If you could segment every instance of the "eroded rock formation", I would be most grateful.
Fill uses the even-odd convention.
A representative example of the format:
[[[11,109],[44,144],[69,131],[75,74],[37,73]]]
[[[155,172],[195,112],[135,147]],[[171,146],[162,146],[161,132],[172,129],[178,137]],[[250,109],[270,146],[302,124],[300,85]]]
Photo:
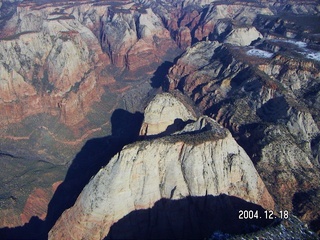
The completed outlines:
[[[256,171],[252,162],[245,152],[235,141],[228,130],[223,128],[210,118],[204,117],[196,122],[188,124],[182,134],[178,134],[153,140],[148,140],[134,143],[123,148],[119,154],[115,155],[106,167],[102,168],[84,189],[73,207],[65,212],[57,222],[49,234],[49,239],[61,239],[78,238],[102,239],[109,234],[111,226],[132,211],[136,210],[152,208],[156,202],[162,199],[170,199],[175,200],[209,195],[216,196],[223,194],[234,196],[259,205],[267,209],[274,209],[274,202],[260,177]],[[162,103],[168,100],[169,94],[157,95],[153,102],[145,109],[151,112],[150,106],[156,110],[164,105]],[[185,119],[185,111],[176,109],[176,118]],[[183,224],[179,226],[183,235]],[[173,102],[172,95],[169,100]],[[167,237],[172,237],[169,232]]]
[[[109,10],[103,17],[102,22],[101,41],[102,47],[109,55],[113,64],[118,67],[125,68],[129,70],[136,71],[142,68],[149,67],[151,63],[157,63],[167,54],[169,50],[173,50],[177,47],[172,39],[171,39],[169,31],[164,26],[160,18],[150,8],[144,9],[144,8],[139,11],[127,10]]]
[[[319,63],[306,58],[296,60],[290,56],[295,54],[295,48],[285,54],[279,49],[271,53],[263,50],[266,43],[258,45],[262,48],[260,54],[253,55],[249,54],[252,49],[245,47],[241,48],[210,41],[196,44],[187,50],[170,70],[168,76],[168,89],[179,89],[190,96],[198,106],[224,126],[230,129],[255,162],[258,171],[281,208],[293,210],[297,202],[292,201],[296,193],[318,189],[318,183],[320,178],[319,169],[319,163],[316,152],[318,148],[312,147],[311,142],[316,142],[319,135],[319,117],[317,113],[318,105],[311,101],[305,102],[304,96],[311,96],[315,85],[319,84]],[[278,46],[278,43],[270,40],[268,50],[272,49],[270,45]],[[314,207],[314,211],[318,211],[318,207]],[[318,200],[313,199],[316,205]]]
[[[132,112],[141,111],[145,105],[143,100],[153,94],[152,87],[160,86],[169,66],[174,65],[169,71],[165,88],[171,90],[178,89],[191,98],[203,114],[208,115],[228,129],[250,157],[280,209],[288,209],[319,231],[319,210],[318,195],[320,145],[319,140],[320,115],[319,78],[319,4],[314,1],[230,1],[226,2],[205,0],[149,1],[56,1],[0,1],[0,142],[1,162],[7,156],[12,156],[12,161],[41,159],[54,164],[71,164],[73,158],[87,139],[113,134],[112,112],[116,109],[125,109]],[[52,191],[44,190],[31,180],[33,174],[24,174],[24,168],[12,168],[11,174],[17,176],[23,173],[27,180],[3,180],[2,184],[5,194],[0,194],[1,226],[18,226],[29,220],[31,216],[45,217],[45,202],[49,201]],[[145,122],[140,132],[147,139],[150,134],[187,133],[197,126],[216,130],[203,117],[189,126],[190,113],[196,119],[192,111],[179,120],[174,109],[168,114],[160,111],[157,116],[146,111]],[[153,118],[164,122],[152,125]],[[124,130],[117,130],[115,135],[126,134]],[[33,182],[25,189],[25,182]],[[35,209],[37,202],[42,207]],[[46,184],[51,188],[53,182]],[[180,57],[182,50],[187,50]]]
[[[164,93],[156,96],[148,105],[145,110],[144,119],[140,132],[140,136],[151,135],[155,135],[163,133],[167,134],[179,130],[179,121],[180,123],[180,129],[183,123],[189,120],[195,120],[195,114],[192,110],[187,108],[183,103],[169,93]]]

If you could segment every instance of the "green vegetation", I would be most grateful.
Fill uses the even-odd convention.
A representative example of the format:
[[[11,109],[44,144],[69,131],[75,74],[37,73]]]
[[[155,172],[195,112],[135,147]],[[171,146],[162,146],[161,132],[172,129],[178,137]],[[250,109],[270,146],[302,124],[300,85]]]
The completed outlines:
[[[87,118],[90,123],[90,125],[95,126],[101,126],[110,121],[113,111],[118,108],[123,108],[123,102],[121,97],[115,93],[113,93],[106,88],[105,92],[102,96],[100,101],[93,104],[92,110],[88,113]],[[107,134],[109,133],[104,133]]]
[[[202,130],[204,131],[199,131],[193,132],[174,135],[164,136],[165,137],[157,136],[148,136],[143,139],[138,140],[140,147],[142,148],[157,141],[168,144],[174,144],[178,142],[182,142],[189,145],[193,145],[196,146],[202,144],[206,142],[219,141],[217,140],[224,139],[227,135],[227,131],[225,130],[218,132],[219,131],[206,130]],[[132,143],[134,144],[130,144],[128,145],[133,146],[137,143]]]

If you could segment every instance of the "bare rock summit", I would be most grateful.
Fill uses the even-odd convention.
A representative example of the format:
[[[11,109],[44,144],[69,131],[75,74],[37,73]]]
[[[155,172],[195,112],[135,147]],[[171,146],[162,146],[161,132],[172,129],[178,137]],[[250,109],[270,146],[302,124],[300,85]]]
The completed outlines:
[[[191,120],[180,133],[136,142],[126,146],[116,155],[111,159],[109,163],[96,174],[80,194],[74,206],[63,213],[49,233],[49,239],[89,239],[120,238],[124,239],[131,238],[149,239],[154,238],[184,238],[197,237],[191,234],[209,231],[208,225],[217,226],[221,221],[226,223],[229,219],[216,219],[218,215],[222,216],[231,209],[241,206],[242,202],[267,209],[274,209],[274,202],[249,157],[233,138],[229,131],[219,125],[212,119],[208,117],[201,117],[198,121],[194,121],[194,116],[186,110],[182,103],[166,92],[156,96],[146,109],[146,122],[151,123],[155,126],[162,122],[157,129],[164,130],[167,125],[174,121],[174,117],[178,117],[184,120]],[[244,222],[238,221],[238,228],[244,228]],[[237,218],[238,210],[229,215]],[[171,116],[166,119],[162,113]],[[212,224],[211,219],[217,220]],[[157,133],[153,129],[151,133]]]
[[[163,93],[157,95],[148,105],[145,110],[145,115],[143,123],[140,131],[140,135],[144,136],[145,135],[156,135],[170,130],[169,126],[172,126],[172,131],[177,130],[178,126],[177,122],[183,122],[189,120],[195,120],[196,118],[195,114],[190,108],[188,109],[180,100],[176,98],[172,95],[168,93]]]

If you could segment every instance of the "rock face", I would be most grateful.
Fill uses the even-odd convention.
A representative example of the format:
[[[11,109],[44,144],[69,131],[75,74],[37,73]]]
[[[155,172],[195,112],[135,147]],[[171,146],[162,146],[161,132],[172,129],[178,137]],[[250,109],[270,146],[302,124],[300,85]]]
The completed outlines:
[[[108,64],[108,57],[102,52],[97,39],[90,29],[80,23],[77,19],[66,13],[52,15],[53,9],[48,8],[44,11],[34,9],[28,10],[23,5],[18,7],[15,14],[7,23],[1,34],[0,51],[3,61],[1,65],[1,81],[0,85],[1,97],[0,103],[4,111],[0,120],[2,125],[19,122],[26,117],[40,113],[46,113],[59,117],[61,121],[67,125],[75,125],[82,121],[92,102],[97,101],[103,92],[97,89],[101,85],[112,83],[112,77],[102,77],[101,67]],[[10,29],[10,25],[16,25],[15,29]],[[69,17],[61,17],[66,15]]]
[[[40,219],[44,220],[46,216],[46,209],[49,202],[50,196],[53,194],[47,192],[43,189],[38,188],[33,191],[27,200],[23,213],[21,215],[21,219],[23,223],[28,223],[32,216],[39,216]]]
[[[267,209],[274,209],[274,202],[248,156],[232,137],[229,131],[221,127],[210,118],[204,117],[196,122],[188,124],[182,134],[178,134],[153,140],[148,140],[134,143],[123,148],[121,152],[112,158],[108,165],[102,169],[98,173],[83,190],[74,206],[63,214],[49,233],[49,239],[61,239],[78,238],[103,239],[109,232],[112,225],[131,212],[135,210],[152,208],[156,202],[162,199],[180,200],[189,197],[195,197],[211,195],[216,196],[223,194],[234,196],[259,205]],[[168,94],[160,94],[148,107],[159,107],[169,98]],[[184,116],[175,115],[183,120]],[[183,226],[179,226],[181,230],[183,235]],[[179,113],[185,114],[184,110]]]
[[[45,220],[45,217],[46,218],[48,205],[53,194],[56,190],[56,189],[61,183],[61,181],[54,183],[51,189],[49,188],[37,188],[32,191],[28,198],[26,202],[22,213],[20,216],[20,221],[24,224],[28,223],[29,222],[31,218],[36,216],[40,218],[38,219]]]
[[[261,33],[255,28],[253,27],[249,27],[251,28],[238,28],[233,30],[226,36],[225,43],[229,43],[233,45],[240,46],[249,46],[253,41],[263,37]]]
[[[206,39],[215,40],[222,42],[227,41],[238,44],[244,45],[248,45],[254,40],[255,40],[263,35],[254,27],[252,25],[260,15],[273,17],[273,12],[266,6],[250,2],[231,2],[226,4],[217,1],[213,1],[205,7],[202,8],[196,5],[195,0],[193,4],[186,1],[182,1],[180,8],[165,5],[165,11],[160,11],[155,9],[163,9],[162,5],[154,3],[154,10],[166,20],[166,25],[174,39],[181,48],[185,49],[192,44]],[[242,40],[236,40],[236,38],[240,38]]]
[[[169,131],[174,132],[178,130],[178,126],[175,126],[175,120],[177,125],[177,121],[184,122],[191,120],[195,120],[195,113],[190,110],[179,100],[168,93],[164,93],[156,96],[148,105],[145,110],[144,121],[141,128],[140,133],[141,136],[148,135],[155,135]]]
[[[85,1],[74,4],[70,2],[51,3],[45,2],[16,2],[6,1],[1,7],[0,19],[1,23],[0,44],[0,112],[1,150],[16,156],[16,149],[20,149],[27,157],[46,160],[56,164],[68,164],[85,141],[94,136],[101,136],[104,128],[111,134],[110,119],[113,111],[118,108],[125,108],[122,96],[138,84],[124,81],[130,79],[140,81],[138,91],[143,95],[133,101],[135,109],[151,87],[148,82],[157,66],[174,54],[178,48],[165,28],[159,16],[150,8],[132,1],[108,2],[101,1],[97,4]],[[99,118],[94,112],[100,112],[104,117]]]
[[[34,215],[44,218],[47,204],[52,194],[50,189],[54,181],[62,180],[68,167],[87,139],[111,135],[120,139],[122,135],[132,137],[140,129],[133,127],[131,134],[125,129],[114,129],[119,122],[116,109],[139,114],[144,109],[146,100],[156,92],[168,72],[167,80],[163,84],[165,90],[179,90],[192,99],[201,112],[196,114],[188,108],[183,99],[174,100],[170,96],[157,109],[153,106],[146,110],[145,119],[140,133],[143,140],[170,134],[174,135],[215,131],[216,125],[205,117],[197,118],[203,114],[209,116],[228,129],[241,147],[245,149],[280,209],[290,210],[319,232],[319,171],[320,147],[319,42],[319,4],[315,1],[292,1],[288,0],[258,1],[171,0],[59,1],[24,1],[6,0],[0,2],[0,159],[3,167],[10,166],[9,177],[6,171],[1,171],[0,204],[0,227],[21,225]],[[51,164],[64,166],[59,172],[41,164],[35,173],[46,171],[45,186],[33,180],[33,169],[19,167],[22,159],[27,166],[40,159]],[[100,166],[97,159],[90,159],[94,163],[83,166]],[[155,203],[156,209],[164,202],[160,200]],[[25,176],[19,180],[10,176]],[[126,114],[121,114],[120,118],[126,118]],[[11,160],[4,162],[8,155]],[[126,126],[133,126],[133,121]],[[78,193],[71,198],[76,199]]]
[[[119,10],[119,11],[111,9],[103,17],[101,39],[102,48],[107,52],[111,59],[112,63],[118,67],[126,68],[130,70],[136,71],[140,68],[147,67],[152,63],[159,62],[168,51],[176,48],[175,44],[171,38],[168,30],[163,25],[160,18],[154,13],[152,9],[148,8],[140,11],[126,10],[128,11]]]
[[[299,48],[292,46],[291,50],[281,51],[277,46],[285,47],[287,43],[278,43],[272,40],[257,45],[262,52],[254,56],[247,53],[253,48],[241,47],[234,47],[216,42],[201,42],[188,49],[177,61],[175,65],[169,70],[168,79],[168,90],[179,89],[190,96],[199,107],[222,125],[229,128],[256,164],[257,169],[280,208],[294,210],[299,204],[293,200],[294,196],[300,192],[316,191],[320,177],[318,156],[316,144],[319,134],[319,117],[317,113],[319,106],[312,93],[319,82],[319,63],[302,57],[298,60],[292,57]],[[316,198],[312,198],[314,206],[318,206]],[[313,211],[318,212],[318,207],[314,207]],[[312,97],[312,101],[304,100]],[[301,215],[307,214],[300,210]],[[275,50],[270,54],[271,49]],[[313,220],[317,219],[316,215]]]

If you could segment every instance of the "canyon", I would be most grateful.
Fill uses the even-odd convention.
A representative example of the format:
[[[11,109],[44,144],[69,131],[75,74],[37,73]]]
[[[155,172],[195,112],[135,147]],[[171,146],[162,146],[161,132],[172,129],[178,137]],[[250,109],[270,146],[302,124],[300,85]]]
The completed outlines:
[[[251,221],[248,227],[258,223],[260,230],[271,224],[274,232],[286,225],[287,240],[295,236],[316,238],[303,224],[319,234],[320,208],[320,114],[320,54],[320,30],[318,24],[320,17],[320,7],[318,1],[230,1],[226,2],[205,0],[149,1],[138,0],[112,1],[0,1],[0,169],[0,228],[6,238],[18,238],[27,233],[36,238],[47,238],[48,231],[50,239],[91,238],[98,239],[120,237],[125,238],[140,237],[131,228],[121,236],[121,228],[128,225],[127,221],[141,215],[141,222],[135,227],[143,232],[141,238],[156,238],[162,230],[147,225],[158,219],[165,229],[172,229],[164,222],[180,218],[211,219],[213,228],[197,226],[194,222],[174,223],[175,234],[162,236],[183,238],[190,235],[191,229],[205,238],[221,227],[212,216],[221,214],[219,207],[229,213],[235,223],[235,203],[255,209],[272,209],[276,214],[285,210],[290,212],[290,219],[284,219],[282,224],[269,221],[256,223]],[[37,233],[33,232],[33,218],[41,225]],[[300,232],[289,233],[290,226],[299,226]],[[222,229],[231,234],[242,234],[241,230]],[[172,214],[180,208],[191,214]],[[172,216],[168,218],[161,215],[161,210]],[[145,214],[150,214],[152,220],[145,220]],[[213,210],[205,215],[205,207]],[[194,226],[188,230],[182,224]],[[224,208],[221,202],[229,202]]]

